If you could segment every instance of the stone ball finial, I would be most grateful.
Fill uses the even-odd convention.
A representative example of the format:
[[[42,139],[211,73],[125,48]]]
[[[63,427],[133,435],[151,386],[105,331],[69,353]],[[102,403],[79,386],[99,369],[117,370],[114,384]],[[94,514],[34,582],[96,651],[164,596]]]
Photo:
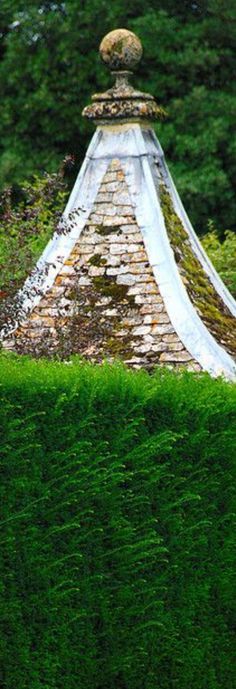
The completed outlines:
[[[101,42],[99,50],[102,61],[113,71],[133,70],[136,67],[140,60],[143,52],[142,45],[138,37],[132,32],[125,29],[118,29],[108,33]]]

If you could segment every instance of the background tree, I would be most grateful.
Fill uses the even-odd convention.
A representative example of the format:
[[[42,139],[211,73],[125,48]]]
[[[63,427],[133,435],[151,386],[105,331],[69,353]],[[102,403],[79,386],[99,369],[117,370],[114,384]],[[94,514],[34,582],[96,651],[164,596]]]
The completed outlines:
[[[194,2],[173,0],[113,0],[112,4],[104,0],[53,0],[27,0],[2,0],[0,10],[0,96],[1,106],[0,129],[0,186],[14,182],[19,184],[33,173],[45,170],[55,172],[65,154],[76,154],[77,169],[81,162],[93,128],[81,118],[81,110],[95,90],[102,89],[110,83],[109,75],[100,63],[97,51],[99,42],[106,32],[119,26],[125,26],[137,32],[144,44],[144,57],[136,82],[141,87],[152,92],[169,113],[167,120],[156,128],[174,176],[191,218],[199,232],[205,231],[208,217],[213,219],[217,227],[235,228],[236,214],[233,202],[233,191],[236,179],[236,146],[233,135],[236,111],[236,91],[234,83],[235,66],[236,4],[223,0],[203,0]]]

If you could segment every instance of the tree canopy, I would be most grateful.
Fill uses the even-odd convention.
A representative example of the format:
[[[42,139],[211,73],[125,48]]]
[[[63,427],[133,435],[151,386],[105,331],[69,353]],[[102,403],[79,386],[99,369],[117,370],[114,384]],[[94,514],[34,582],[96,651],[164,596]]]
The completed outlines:
[[[236,177],[236,144],[233,135],[236,112],[235,65],[236,5],[226,0],[199,0],[193,1],[163,0],[115,0],[111,3],[103,0],[29,0],[2,0],[0,10],[0,96],[1,106],[0,129],[0,185],[19,184],[34,173],[42,171],[55,172],[66,154],[74,154],[78,170],[93,129],[81,116],[82,107],[89,102],[92,93],[111,84],[110,76],[99,60],[98,46],[105,33],[119,26],[124,26],[136,32],[142,41],[144,48],[144,57],[134,81],[139,87],[151,92],[168,113],[166,120],[156,125],[156,131],[162,144],[179,190],[192,220],[200,233],[205,230],[209,217],[220,228],[235,228],[236,215],[233,200]]]

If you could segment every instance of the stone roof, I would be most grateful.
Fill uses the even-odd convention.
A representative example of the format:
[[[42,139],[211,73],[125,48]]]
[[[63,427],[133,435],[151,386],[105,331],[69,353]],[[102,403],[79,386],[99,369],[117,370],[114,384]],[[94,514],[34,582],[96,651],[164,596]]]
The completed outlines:
[[[213,375],[223,374],[230,379],[235,378],[236,328],[236,304],[209,261],[189,221],[168,170],[161,147],[151,126],[151,121],[160,116],[161,110],[150,95],[135,90],[129,83],[130,69],[136,65],[142,54],[140,41],[130,32],[121,29],[107,35],[101,45],[102,58],[116,73],[116,85],[106,93],[94,95],[93,104],[84,109],[84,115],[95,121],[97,127],[64,213],[60,227],[48,245],[20,294],[21,307],[15,327],[4,336],[4,347],[40,355],[49,351],[65,355],[76,352],[93,361],[120,358],[130,366],[152,368],[156,365],[186,366],[193,370],[207,370]]]

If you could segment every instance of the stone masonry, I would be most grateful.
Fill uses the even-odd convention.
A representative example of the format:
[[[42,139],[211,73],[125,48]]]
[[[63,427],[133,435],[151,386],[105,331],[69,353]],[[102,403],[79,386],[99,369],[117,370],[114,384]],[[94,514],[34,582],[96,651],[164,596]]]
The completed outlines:
[[[201,367],[195,362],[178,337],[170,321],[148,260],[141,233],[137,225],[128,189],[120,161],[113,159],[103,179],[90,216],[80,238],[56,278],[53,287],[46,293],[25,322],[15,331],[14,335],[4,346],[9,348],[38,355],[56,352],[64,356],[75,352],[93,361],[121,359],[131,366],[151,368],[156,364],[183,365],[194,371]]]

